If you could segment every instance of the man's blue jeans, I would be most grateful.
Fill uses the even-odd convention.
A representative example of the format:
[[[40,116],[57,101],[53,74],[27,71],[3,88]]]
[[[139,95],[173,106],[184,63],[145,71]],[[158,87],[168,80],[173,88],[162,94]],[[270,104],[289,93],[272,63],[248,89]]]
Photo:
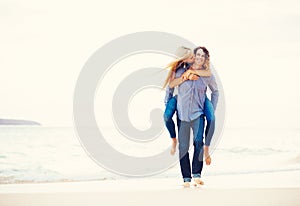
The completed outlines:
[[[205,146],[209,146],[215,130],[215,120],[214,109],[212,104],[210,100],[206,97],[205,99],[204,112],[206,119],[205,138]],[[177,96],[174,96],[167,102],[166,107],[164,114],[164,121],[167,128],[170,134],[171,139],[172,138],[176,138],[176,133],[175,126],[174,122],[172,118],[175,112],[177,112]],[[180,121],[177,114],[177,125],[178,129],[180,125]]]
[[[190,136],[190,132],[192,128],[193,134],[193,141],[194,151],[192,163],[192,171],[193,177],[201,177],[201,174],[203,166],[203,143],[204,121],[204,115],[201,115],[201,116],[191,122],[181,121],[179,129],[178,142],[179,140],[179,149],[180,163],[181,171],[184,182],[190,182],[192,177],[191,175],[191,171],[189,155]]]

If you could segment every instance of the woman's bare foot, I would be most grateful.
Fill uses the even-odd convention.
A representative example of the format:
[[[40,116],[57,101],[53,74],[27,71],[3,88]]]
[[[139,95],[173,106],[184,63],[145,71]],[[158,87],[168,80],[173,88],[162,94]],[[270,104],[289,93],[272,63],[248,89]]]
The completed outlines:
[[[209,146],[204,146],[204,157],[206,165],[210,165],[211,163],[211,158],[209,154]]]
[[[177,139],[176,138],[172,138],[172,142],[171,151],[170,150],[171,155],[174,155],[176,151],[177,141]]]

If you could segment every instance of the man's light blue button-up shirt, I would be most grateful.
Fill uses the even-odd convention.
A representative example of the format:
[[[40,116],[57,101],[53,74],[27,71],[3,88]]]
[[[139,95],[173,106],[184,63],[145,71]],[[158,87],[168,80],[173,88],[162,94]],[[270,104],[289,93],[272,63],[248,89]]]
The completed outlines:
[[[197,80],[187,80],[178,86],[177,108],[178,114],[180,120],[189,122],[196,119],[203,113],[204,109],[204,105],[207,88],[208,85],[212,92],[211,97],[212,103],[215,109],[217,104],[219,94],[217,84],[214,76],[213,75],[209,77],[201,77]],[[179,67],[176,71],[175,78],[179,78],[189,67],[183,68],[185,67]],[[168,91],[173,91],[172,89]]]

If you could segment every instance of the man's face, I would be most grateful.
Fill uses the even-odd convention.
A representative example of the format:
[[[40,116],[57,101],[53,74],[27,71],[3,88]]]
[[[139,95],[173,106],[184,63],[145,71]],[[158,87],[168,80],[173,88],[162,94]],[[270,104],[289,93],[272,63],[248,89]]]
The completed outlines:
[[[204,64],[206,57],[205,59],[206,56],[202,49],[198,49],[196,53],[195,62],[197,64],[202,66]]]

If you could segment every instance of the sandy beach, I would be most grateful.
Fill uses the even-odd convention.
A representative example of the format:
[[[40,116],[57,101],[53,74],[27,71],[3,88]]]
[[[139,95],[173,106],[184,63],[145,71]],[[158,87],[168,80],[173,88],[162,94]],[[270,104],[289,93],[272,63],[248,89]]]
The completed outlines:
[[[46,183],[24,184],[9,184],[0,186],[0,206],[9,206],[20,205],[25,206],[46,205],[71,205],[75,206],[88,205],[126,205],[130,206],[139,205],[167,204],[174,205],[200,204],[211,205],[270,205],[274,206],[278,205],[300,205],[300,171],[284,172],[236,175],[210,176],[204,178],[206,185],[199,187],[182,188],[181,179],[170,178],[164,179],[146,178],[119,180],[91,181],[81,182]]]

